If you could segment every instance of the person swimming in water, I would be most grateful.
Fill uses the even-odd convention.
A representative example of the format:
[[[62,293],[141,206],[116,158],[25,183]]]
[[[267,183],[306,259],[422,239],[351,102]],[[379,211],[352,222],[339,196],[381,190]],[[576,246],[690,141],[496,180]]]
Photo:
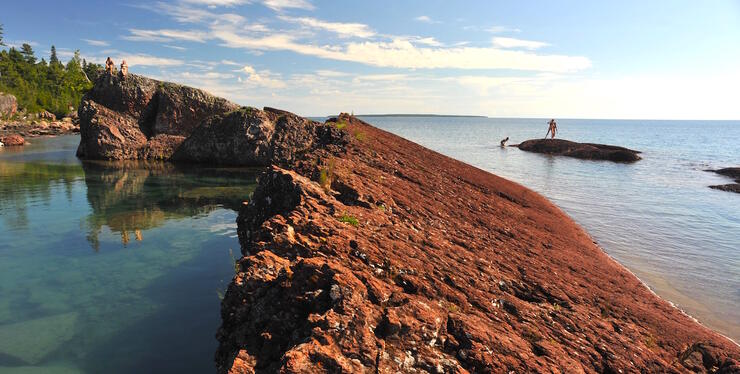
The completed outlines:
[[[548,131],[545,137],[546,139],[548,135],[551,134],[551,139],[554,139],[555,136],[557,131],[557,125],[555,120],[553,119],[552,119],[548,122],[549,126]]]

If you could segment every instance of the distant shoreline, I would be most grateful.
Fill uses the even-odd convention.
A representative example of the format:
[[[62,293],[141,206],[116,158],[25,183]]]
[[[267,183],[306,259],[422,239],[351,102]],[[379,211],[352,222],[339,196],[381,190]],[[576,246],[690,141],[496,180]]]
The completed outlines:
[[[477,115],[455,115],[433,114],[357,114],[356,117],[460,117],[483,118],[488,118],[487,116]]]

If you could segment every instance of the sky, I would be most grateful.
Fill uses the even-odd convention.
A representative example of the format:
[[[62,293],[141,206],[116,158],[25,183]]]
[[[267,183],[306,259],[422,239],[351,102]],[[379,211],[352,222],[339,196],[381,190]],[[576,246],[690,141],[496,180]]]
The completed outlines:
[[[39,56],[47,56],[53,44],[64,61],[78,48],[85,60],[101,63],[110,55],[117,64],[126,59],[131,72],[197,87],[244,105],[277,107],[310,117],[349,112],[360,114],[401,113],[460,114],[499,117],[611,118],[628,119],[740,119],[740,1],[736,0],[690,1],[439,1],[195,0],[66,2],[9,0],[3,3],[0,24],[4,24],[6,45],[31,44]]]

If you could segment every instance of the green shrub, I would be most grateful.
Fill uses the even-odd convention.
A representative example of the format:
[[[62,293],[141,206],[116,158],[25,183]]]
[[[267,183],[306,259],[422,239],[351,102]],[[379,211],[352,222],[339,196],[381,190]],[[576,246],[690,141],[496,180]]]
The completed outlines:
[[[347,223],[353,226],[357,226],[360,224],[359,223],[358,219],[352,216],[345,213],[337,220],[344,223]]]

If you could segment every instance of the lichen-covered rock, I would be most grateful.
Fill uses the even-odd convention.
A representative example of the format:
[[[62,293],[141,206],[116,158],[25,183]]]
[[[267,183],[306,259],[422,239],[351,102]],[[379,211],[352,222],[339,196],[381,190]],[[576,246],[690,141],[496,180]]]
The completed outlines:
[[[5,117],[9,117],[13,115],[17,112],[18,107],[17,106],[17,101],[14,95],[6,94],[0,92],[0,118]]]
[[[583,159],[596,160],[606,160],[616,162],[634,162],[640,160],[639,151],[628,149],[623,147],[608,145],[588,143],[579,143],[561,139],[531,139],[518,144],[518,148],[525,151],[565,156]]]
[[[224,113],[236,109],[237,105],[197,89],[158,81],[129,73],[125,78],[116,75],[104,74],[95,83],[93,87],[84,97],[78,111],[80,122],[81,143],[77,153],[79,157],[89,159],[132,159],[143,158],[168,159],[186,136],[204,120],[212,115]],[[151,140],[154,144],[147,144]]]
[[[312,147],[310,160],[285,168],[274,166],[261,176],[251,201],[241,207],[237,223],[243,256],[221,306],[222,325],[218,332],[217,368],[220,373],[520,373],[543,372],[568,373],[680,373],[687,372],[738,373],[739,346],[706,328],[654,294],[633,275],[610,258],[570,218],[543,197],[523,187],[400,138],[344,114],[326,124],[352,136],[340,152],[326,152],[325,147]]]

